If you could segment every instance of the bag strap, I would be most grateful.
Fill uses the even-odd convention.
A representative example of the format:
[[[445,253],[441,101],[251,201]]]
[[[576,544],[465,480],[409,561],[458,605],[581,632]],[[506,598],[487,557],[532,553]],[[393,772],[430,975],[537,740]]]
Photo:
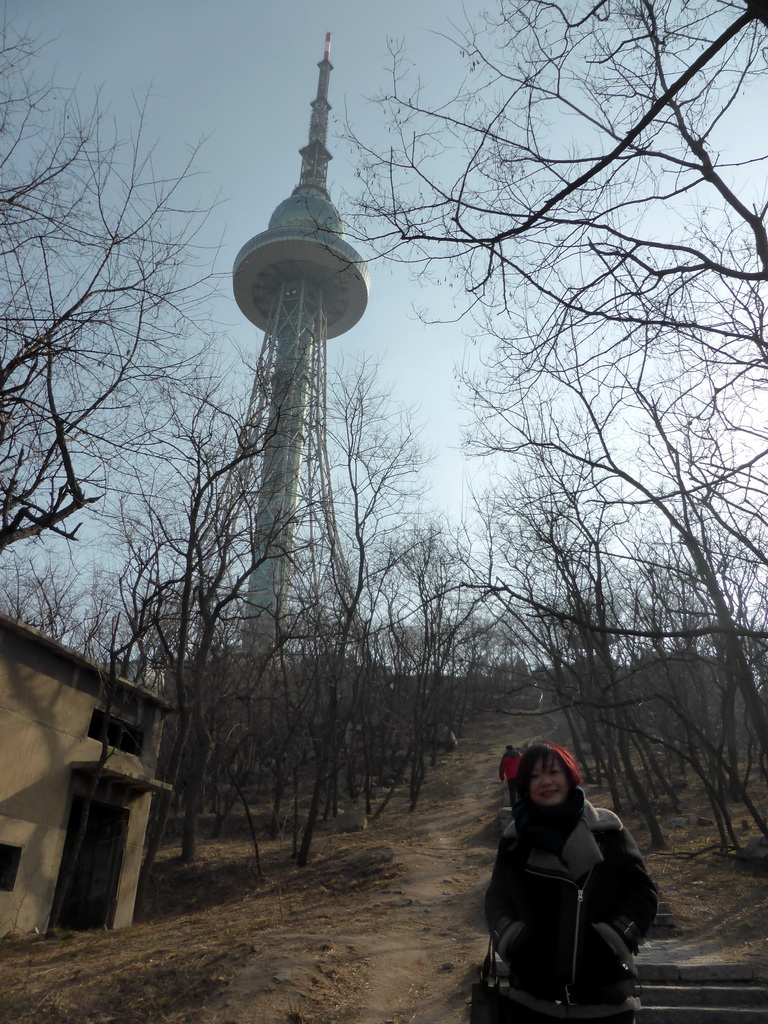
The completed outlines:
[[[487,983],[495,986],[499,985],[499,981],[496,968],[496,956],[492,936],[489,939],[488,949],[480,971],[480,978]]]

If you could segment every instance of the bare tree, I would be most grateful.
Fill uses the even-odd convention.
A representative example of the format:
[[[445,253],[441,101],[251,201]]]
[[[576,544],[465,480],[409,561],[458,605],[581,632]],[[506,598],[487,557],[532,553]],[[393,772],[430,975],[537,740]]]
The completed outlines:
[[[252,462],[262,449],[264,439],[245,427],[248,403],[242,395],[239,402],[213,381],[201,381],[197,405],[190,411],[185,395],[168,403],[175,412],[168,422],[166,459],[161,470],[137,485],[137,491],[123,513],[123,531],[130,554],[133,586],[128,588],[131,616],[144,622],[143,632],[156,652],[156,669],[168,684],[179,715],[173,745],[165,768],[166,780],[174,784],[179,780],[183,756],[190,742],[194,753],[185,779],[188,810],[183,845],[184,860],[195,859],[196,829],[208,759],[212,751],[217,703],[224,700],[236,681],[228,670],[235,650],[243,646],[245,589],[255,566],[255,536]],[[152,824],[139,885],[139,901],[144,895],[170,810],[170,793],[161,796]]]
[[[364,149],[362,216],[384,250],[441,274],[448,259],[462,276],[470,305],[495,344],[480,373],[465,381],[477,418],[468,438],[471,450],[519,459],[532,449],[555,452],[592,472],[598,501],[644,513],[650,533],[661,518],[671,524],[708,591],[711,614],[703,629],[722,633],[735,677],[742,679],[757,718],[765,717],[734,635],[747,628],[730,607],[724,582],[708,555],[714,533],[729,533],[745,556],[766,565],[750,519],[762,522],[768,452],[762,409],[765,400],[764,289],[768,268],[763,142],[743,132],[744,103],[765,94],[765,5],[641,0],[622,5],[503,1],[457,38],[468,72],[452,99],[427,106],[420,83],[410,87],[402,55],[396,53],[392,92],[383,98],[397,145],[385,154]]]
[[[463,704],[460,692],[466,684],[465,648],[471,648],[478,637],[488,632],[490,623],[478,614],[483,601],[482,593],[461,588],[465,554],[461,534],[452,534],[438,522],[426,522],[402,533],[396,546],[397,564],[395,582],[388,605],[388,618],[384,642],[389,648],[387,660],[398,679],[402,712],[408,715],[409,787],[410,809],[415,810],[429,763],[435,764],[438,749],[450,748],[450,738],[457,729]]]
[[[379,591],[392,569],[391,540],[409,510],[417,509],[421,493],[421,476],[428,461],[410,411],[394,407],[390,393],[377,383],[375,368],[362,363],[351,373],[340,370],[331,383],[329,439],[332,465],[336,467],[334,546],[339,546],[328,564],[332,571],[323,607],[318,608],[310,645],[318,656],[314,671],[321,703],[321,729],[314,728],[315,770],[309,809],[297,858],[300,867],[307,863],[324,789],[334,771],[333,759],[339,736],[345,729],[342,713],[343,698],[347,689],[358,693],[365,662],[360,656],[377,610]]]
[[[147,398],[152,380],[180,380],[189,357],[180,343],[189,332],[204,276],[194,267],[194,241],[203,220],[199,211],[185,206],[185,180],[191,172],[191,156],[177,176],[160,176],[143,138],[144,109],[137,104],[135,129],[125,141],[98,109],[83,114],[73,96],[35,79],[35,48],[6,29],[0,54],[0,215],[3,233],[0,363],[0,547],[51,532],[73,539],[80,525],[75,515],[100,502],[108,486],[110,470],[141,460],[151,445],[151,430],[162,413]]]

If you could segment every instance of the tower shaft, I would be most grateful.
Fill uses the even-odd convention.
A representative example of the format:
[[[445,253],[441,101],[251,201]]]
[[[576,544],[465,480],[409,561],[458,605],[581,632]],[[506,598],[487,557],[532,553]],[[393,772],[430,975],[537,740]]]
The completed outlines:
[[[316,403],[309,402],[312,383],[325,374],[318,365],[325,345],[325,317],[322,304],[322,291],[304,278],[281,284],[262,348],[258,378],[269,382],[266,405],[257,414],[253,399],[250,419],[261,419],[264,441],[257,512],[256,567],[250,579],[248,599],[253,613],[265,611],[279,616],[283,612],[284,597],[290,589],[291,571],[296,555],[296,538],[303,463],[309,432],[318,430]]]

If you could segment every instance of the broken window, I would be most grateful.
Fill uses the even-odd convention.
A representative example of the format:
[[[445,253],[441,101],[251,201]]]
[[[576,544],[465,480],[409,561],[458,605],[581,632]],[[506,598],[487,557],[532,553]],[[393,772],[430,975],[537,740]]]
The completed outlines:
[[[113,717],[109,716],[106,733],[106,741],[109,746],[124,752],[139,756],[142,754],[144,734],[142,729]],[[94,708],[88,732],[90,738],[101,739],[104,723],[106,716],[104,711]]]

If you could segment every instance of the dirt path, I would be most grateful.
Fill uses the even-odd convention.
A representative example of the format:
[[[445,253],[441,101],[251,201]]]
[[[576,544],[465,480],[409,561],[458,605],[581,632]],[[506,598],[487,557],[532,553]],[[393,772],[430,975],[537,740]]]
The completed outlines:
[[[481,903],[497,848],[497,815],[506,791],[495,774],[503,745],[524,738],[511,734],[509,719],[493,717],[474,727],[429,777],[414,815],[398,815],[370,827],[365,837],[386,844],[400,868],[397,882],[376,890],[352,920],[342,911],[328,914],[319,927],[316,919],[269,937],[269,948],[261,949],[226,994],[226,1003],[205,1017],[205,1024],[304,1024],[319,1019],[358,1024],[463,1024],[468,1018],[467,998],[474,973],[485,952],[485,931]],[[335,1006],[322,1012],[323,993]]]
[[[466,1018],[465,1005],[472,973],[484,950],[484,924],[481,911],[482,900],[495,853],[495,834],[487,824],[495,819],[502,791],[484,758],[476,758],[462,778],[462,785],[455,798],[431,803],[414,826],[414,839],[406,846],[395,847],[396,856],[405,869],[400,893],[394,895],[403,903],[400,914],[382,934],[360,936],[357,942],[363,955],[370,957],[373,968],[358,1024],[415,1021],[426,1024],[458,1024]]]

